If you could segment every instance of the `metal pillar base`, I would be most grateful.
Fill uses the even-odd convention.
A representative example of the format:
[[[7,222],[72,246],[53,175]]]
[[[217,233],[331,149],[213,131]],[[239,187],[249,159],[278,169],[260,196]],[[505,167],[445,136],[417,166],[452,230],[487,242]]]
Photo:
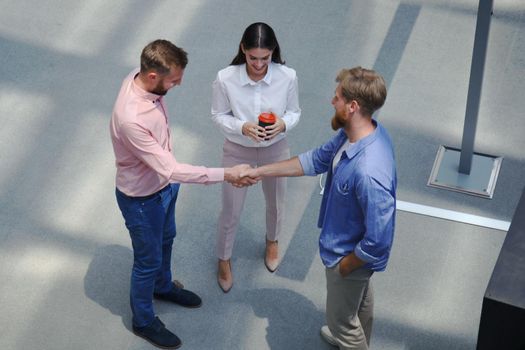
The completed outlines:
[[[474,152],[472,162],[472,166],[470,175],[459,173],[459,167],[461,150],[456,148],[440,145],[430,177],[427,184],[428,186],[440,188],[491,199],[493,195],[502,160],[503,158]]]

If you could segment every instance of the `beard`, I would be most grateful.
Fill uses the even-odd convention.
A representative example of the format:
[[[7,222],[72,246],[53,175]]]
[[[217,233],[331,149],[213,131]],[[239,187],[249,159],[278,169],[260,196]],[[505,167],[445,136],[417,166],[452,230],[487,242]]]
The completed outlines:
[[[159,81],[156,87],[151,91],[150,92],[155,94],[158,95],[163,96],[167,94],[168,90],[166,90],[163,86],[164,80],[160,80],[162,81]]]
[[[336,131],[341,128],[345,127],[346,123],[346,119],[345,118],[340,112],[336,111],[334,114],[334,115],[331,120],[331,126],[334,131]]]

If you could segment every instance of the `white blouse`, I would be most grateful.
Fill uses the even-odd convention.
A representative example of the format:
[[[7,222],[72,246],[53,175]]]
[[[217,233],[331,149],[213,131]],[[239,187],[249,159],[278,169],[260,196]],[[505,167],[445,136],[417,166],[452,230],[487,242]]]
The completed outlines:
[[[295,70],[286,66],[273,62],[269,64],[267,73],[264,78],[257,82],[252,81],[247,73],[245,64],[229,66],[219,71],[213,85],[212,106],[211,110],[212,118],[226,138],[232,142],[248,147],[266,147],[283,139],[286,135],[299,121],[301,112],[298,99],[298,83]],[[257,142],[242,134],[242,125],[248,121],[257,123],[259,114],[270,111],[282,118],[286,126],[285,131],[268,141]]]

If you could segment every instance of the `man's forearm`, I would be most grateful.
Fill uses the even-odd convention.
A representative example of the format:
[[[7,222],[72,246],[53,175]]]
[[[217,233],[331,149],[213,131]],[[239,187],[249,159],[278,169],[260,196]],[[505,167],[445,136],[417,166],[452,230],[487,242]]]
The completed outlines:
[[[255,169],[257,176],[267,177],[271,176],[282,177],[288,177],[303,176],[304,172],[298,157],[297,156],[287,160],[274,163],[262,166]]]

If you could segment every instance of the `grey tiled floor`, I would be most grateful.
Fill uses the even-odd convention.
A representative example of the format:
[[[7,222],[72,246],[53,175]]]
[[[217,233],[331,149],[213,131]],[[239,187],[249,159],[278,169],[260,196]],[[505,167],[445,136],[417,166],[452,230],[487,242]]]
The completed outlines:
[[[114,162],[107,125],[121,79],[138,64],[139,52],[146,43],[162,36],[187,49],[190,60],[183,85],[168,94],[176,157],[181,161],[219,167],[223,137],[209,119],[211,84],[217,71],[231,61],[244,27],[255,21],[263,20],[275,27],[287,64],[298,70],[302,116],[300,124],[288,137],[294,155],[319,144],[331,135],[329,124],[335,75],[340,68],[360,65],[377,69],[388,79],[389,99],[377,118],[389,129],[396,145],[400,200],[510,221],[524,185],[524,137],[525,5],[519,0],[495,1],[476,141],[476,151],[505,157],[492,201],[425,186],[439,145],[460,147],[477,8],[477,0],[443,1],[244,1],[88,1],[81,2],[55,1],[1,1],[0,22],[0,221],[0,348],[8,350],[43,349],[152,349],[150,345],[131,334],[128,301],[129,273],[132,257],[129,239],[114,199]],[[298,178],[289,180],[286,231],[281,240],[283,262],[276,274],[269,274],[262,263],[264,223],[258,208],[264,203],[259,185],[250,190],[236,242],[233,261],[235,286],[226,296],[216,287],[214,247],[216,218],[219,210],[220,186],[183,185],[177,207],[178,234],[173,257],[176,276],[204,297],[202,309],[188,310],[157,302],[157,314],[184,340],[183,349],[330,349],[317,334],[324,321],[324,271],[317,252],[318,230],[315,226],[320,201],[318,178]],[[506,232],[398,211],[396,240],[388,270],[373,277],[376,289],[376,319],[371,349],[474,349],[483,294]]]

